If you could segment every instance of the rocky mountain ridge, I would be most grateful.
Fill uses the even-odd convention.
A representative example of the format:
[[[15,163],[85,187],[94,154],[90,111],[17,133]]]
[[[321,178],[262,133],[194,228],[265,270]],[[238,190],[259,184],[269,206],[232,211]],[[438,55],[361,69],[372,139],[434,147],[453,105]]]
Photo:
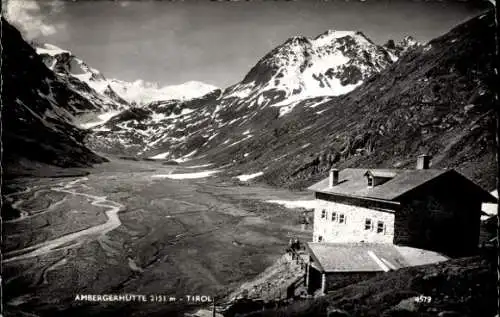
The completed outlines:
[[[122,98],[114,91],[110,85],[105,83],[105,78],[100,72],[90,67],[80,59],[77,58],[70,52],[49,44],[44,44],[40,47],[36,47],[36,52],[42,59],[46,66],[59,76],[74,90],[78,91],[88,99],[92,101],[96,106],[94,111],[99,112],[103,112],[113,110],[123,110],[129,107],[129,103]]]
[[[371,78],[351,93],[325,102],[315,107],[314,112],[307,110],[273,126],[271,131],[276,131],[260,138],[257,143],[266,143],[269,150],[262,152],[256,160],[243,162],[242,169],[254,171],[266,161],[267,172],[264,176],[268,182],[300,187],[326,176],[329,167],[376,167],[413,168],[416,156],[421,153],[427,153],[433,156],[432,165],[437,168],[455,168],[490,190],[494,188],[495,170],[495,129],[492,91],[495,86],[491,70],[494,56],[493,30],[494,26],[492,14],[483,14],[456,27],[446,34],[431,41],[425,45],[409,51],[396,62]],[[314,115],[321,112],[319,119]]]
[[[249,72],[241,82],[222,91],[215,91],[203,97],[187,101],[158,101],[144,105],[141,110],[130,110],[139,116],[120,116],[122,123],[115,120],[97,129],[89,139],[90,144],[100,151],[130,155],[149,156],[168,159],[178,159],[188,154],[199,153],[215,147],[222,148],[235,145],[252,137],[249,128],[236,132],[240,126],[268,123],[291,112],[296,105],[303,103],[312,107],[337,95],[345,94],[371,76],[391,64],[407,50],[419,45],[415,42],[409,41],[395,45],[391,49],[376,45],[360,32],[329,31],[313,39],[298,37],[291,38],[262,58]],[[179,109],[178,115],[171,117],[170,112],[174,109]],[[233,134],[233,138],[224,137]]]
[[[375,44],[361,32],[329,30],[313,39],[301,36],[292,37],[263,57],[248,73],[241,82],[228,88],[224,92],[222,106],[227,107],[234,104],[241,104],[240,99],[249,106],[263,107],[269,105],[276,107],[281,107],[292,102],[314,97],[343,95],[353,90],[369,77],[379,72],[392,63],[408,49],[413,46],[404,47],[396,46],[400,51]],[[289,112],[285,109],[282,114]]]
[[[137,80],[133,82],[129,82],[117,79],[107,78],[98,70],[90,66],[71,52],[49,44],[37,44],[37,53],[42,56],[46,65],[56,73],[66,80],[69,85],[77,86],[81,91],[93,94],[93,98],[103,106],[103,111],[107,111],[119,109],[124,110],[131,106],[140,106],[147,103],[158,100],[185,100],[198,97],[217,89],[215,86],[195,81],[191,81],[180,85],[176,85],[161,87],[156,83],[152,83],[141,80]]]
[[[45,66],[42,60],[35,51],[22,37],[19,31],[12,26],[2,17],[2,112],[3,178],[10,177],[14,174],[24,173],[26,166],[41,163],[64,167],[75,166],[88,166],[105,160],[88,149],[84,144],[85,133],[74,125],[74,114],[86,111],[99,111],[98,106],[68,85],[58,76]]]
[[[411,48],[394,63],[390,63],[389,53],[381,55],[377,65],[387,64],[384,69],[367,78],[352,91],[344,95],[311,97],[295,100],[285,92],[271,89],[259,94],[235,94],[235,90],[242,90],[244,86],[257,81],[256,87],[273,85],[268,79],[278,74],[281,66],[291,61],[293,66],[286,69],[301,70],[292,55],[286,55],[290,47],[308,47],[307,39],[293,38],[257,63],[241,83],[227,89],[219,96],[200,100],[195,111],[185,112],[167,122],[158,121],[160,126],[170,125],[172,134],[158,131],[157,137],[145,146],[141,137],[131,143],[142,144],[134,153],[147,157],[166,159],[200,159],[224,167],[227,175],[236,175],[262,173],[259,179],[275,185],[301,188],[324,177],[330,167],[372,167],[413,168],[416,156],[424,152],[433,156],[432,166],[438,168],[454,168],[490,190],[494,187],[495,172],[494,143],[495,128],[492,91],[494,84],[491,71],[494,52],[493,37],[493,16],[484,14],[464,23],[424,45]],[[132,131],[137,135],[137,125],[150,126],[151,118],[140,121],[128,120],[127,129],[108,126],[109,131],[99,132],[91,137],[100,150],[99,140],[114,141],[119,136]],[[279,56],[288,56],[275,64],[270,62],[277,51]],[[349,40],[344,37],[335,37],[334,46]],[[184,104],[172,104],[168,107],[185,107]],[[175,146],[171,141],[163,142],[167,138],[175,138]],[[359,41],[365,41],[359,34]]]

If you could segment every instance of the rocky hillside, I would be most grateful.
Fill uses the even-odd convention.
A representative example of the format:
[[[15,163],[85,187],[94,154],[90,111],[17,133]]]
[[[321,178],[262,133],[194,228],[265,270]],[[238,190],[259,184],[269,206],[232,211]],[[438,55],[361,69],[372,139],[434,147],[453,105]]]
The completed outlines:
[[[304,111],[296,111],[294,116],[273,125],[267,135],[260,138],[259,143],[265,143],[268,150],[261,152],[256,160],[242,162],[245,170],[268,165],[266,179],[276,184],[299,184],[304,181],[309,182],[324,177],[331,166],[346,167],[376,166],[405,168],[414,166],[416,155],[425,152],[433,156],[432,167],[454,167],[490,190],[495,186],[495,163],[494,152],[495,128],[492,90],[494,86],[492,68],[494,55],[493,16],[489,14],[477,17],[455,28],[448,33],[431,41],[426,45],[410,51],[397,62],[373,77],[350,94],[325,102],[312,109],[303,106]]]
[[[360,32],[347,32],[329,31],[313,39],[302,37],[291,38],[262,58],[250,71],[241,82],[226,89],[222,93],[216,90],[202,97],[189,101],[176,100],[152,102],[132,112],[141,116],[130,116],[128,112],[109,123],[96,129],[96,133],[89,139],[92,146],[102,151],[115,153],[121,151],[127,155],[151,156],[159,158],[173,159],[196,153],[200,154],[211,149],[222,149],[228,146],[233,146],[252,137],[248,128],[242,130],[237,127],[247,127],[256,128],[255,124],[272,124],[277,119],[287,115],[298,103],[315,104],[329,100],[333,96],[345,94],[363,83],[366,79],[390,65],[407,50],[418,45],[410,38],[398,44],[380,46],[373,43]],[[182,111],[171,114],[176,109]],[[225,137],[237,133],[231,138]]]
[[[267,113],[268,118],[274,116],[275,120],[264,122],[257,118],[251,123],[244,123],[239,131],[250,130],[253,137],[229,148],[217,147],[209,151],[206,159],[217,162],[232,162],[231,174],[264,172],[263,179],[272,184],[303,187],[326,176],[327,170],[334,165],[340,168],[349,167],[382,167],[413,168],[417,154],[425,152],[433,156],[432,166],[455,168],[490,190],[494,188],[495,180],[494,136],[495,128],[492,90],[493,86],[492,69],[494,51],[493,15],[480,15],[455,28],[448,33],[406,53],[395,63],[371,77],[349,94],[337,97],[307,99],[298,103],[287,116],[281,117],[276,109]],[[233,142],[242,133],[234,131],[226,136]]]
[[[196,153],[216,129],[213,114],[216,102],[221,94],[221,90],[216,90],[204,96],[185,101],[177,100],[155,101],[140,107],[133,107],[113,117],[105,123],[93,129],[92,133],[87,139],[87,144],[92,148],[103,152],[118,155],[137,156],[151,156],[158,159],[178,158],[185,155]]]
[[[489,260],[485,258],[467,258],[449,261],[439,264],[401,269],[397,271],[383,274],[368,280],[342,288],[320,298],[297,302],[282,308],[265,310],[246,314],[240,310],[240,316],[289,316],[299,317],[312,316],[319,317],[333,316],[352,317],[356,316],[391,317],[403,316],[414,317],[455,316],[469,317],[478,316],[494,316],[496,312],[496,292],[495,285],[496,275],[494,267],[493,255]],[[427,301],[419,300],[419,296],[424,296]]]
[[[28,162],[38,162],[61,166],[87,166],[104,160],[83,145],[84,133],[73,125],[73,114],[83,111],[95,111],[97,106],[69,86],[44,65],[42,60],[31,46],[23,40],[21,34],[2,17],[2,124],[3,158],[2,162],[4,177],[8,177],[19,165]]]

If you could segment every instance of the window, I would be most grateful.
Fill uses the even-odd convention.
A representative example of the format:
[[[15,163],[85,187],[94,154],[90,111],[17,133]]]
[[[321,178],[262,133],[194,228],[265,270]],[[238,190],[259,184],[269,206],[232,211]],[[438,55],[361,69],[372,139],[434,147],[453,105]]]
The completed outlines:
[[[380,221],[378,221],[377,226],[377,233],[384,233],[385,230],[383,229],[385,229],[384,222]]]
[[[318,242],[322,242],[323,238],[322,236],[318,236]]]
[[[332,212],[331,219],[332,222],[337,222],[338,220],[338,223],[344,223],[346,222],[346,218],[344,214],[337,214],[336,212]]]
[[[371,230],[372,228],[372,220],[370,218],[366,218],[365,223],[365,230]]]
[[[368,186],[373,186],[373,178],[370,176],[368,176]]]
[[[336,212],[332,212],[331,221],[334,222],[337,220],[337,216]]]
[[[321,212],[321,218],[326,218],[326,211],[324,208]]]
[[[344,214],[340,214],[339,217],[339,223],[345,223],[345,215]]]

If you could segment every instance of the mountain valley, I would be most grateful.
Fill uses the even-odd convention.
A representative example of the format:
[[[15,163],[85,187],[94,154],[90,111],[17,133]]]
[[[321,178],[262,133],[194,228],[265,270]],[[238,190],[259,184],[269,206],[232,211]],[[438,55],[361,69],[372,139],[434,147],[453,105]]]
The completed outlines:
[[[413,168],[417,154],[430,154],[432,168],[454,168],[491,192],[496,182],[493,56],[493,14],[486,13],[469,20],[427,43],[417,43],[412,37],[378,46],[360,31],[328,31],[313,38],[298,36],[288,39],[260,59],[239,82],[224,89],[196,81],[166,87],[140,80],[130,82],[108,78],[71,52],[52,45],[26,42],[18,31],[2,17],[2,91],[3,156],[2,160],[3,276],[5,316],[182,316],[207,305],[186,303],[92,303],[75,301],[76,294],[159,294],[181,298],[190,293],[222,299],[246,281],[256,276],[282,256],[292,236],[306,242],[312,240],[312,227],[301,227],[301,217],[314,209],[313,195],[303,189],[326,176],[331,168],[366,167]],[[468,288],[467,276],[490,277],[484,261],[467,259],[439,266],[388,273],[387,280],[399,287],[383,292],[386,311],[421,286],[447,270]],[[306,316],[312,311],[322,316],[331,302],[361,316],[375,316],[373,290],[379,291],[386,281],[383,277],[345,288],[319,301],[291,305],[289,315]],[[472,303],[490,313],[491,297],[470,296],[454,304],[462,308]],[[264,317],[288,310],[283,309],[253,313]],[[478,294],[492,287],[487,283],[474,288]],[[438,295],[440,300],[449,295],[448,288]],[[461,262],[470,264],[470,271],[460,267]],[[449,306],[441,301],[440,311]],[[363,301],[353,294],[359,290]]]

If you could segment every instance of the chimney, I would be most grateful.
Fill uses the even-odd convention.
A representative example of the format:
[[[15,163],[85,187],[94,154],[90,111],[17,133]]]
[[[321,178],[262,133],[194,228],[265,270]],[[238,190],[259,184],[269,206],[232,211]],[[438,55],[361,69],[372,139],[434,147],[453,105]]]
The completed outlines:
[[[430,156],[426,154],[422,154],[417,157],[417,164],[416,169],[419,170],[425,169],[429,169],[430,163]]]
[[[335,168],[333,168],[330,170],[329,177],[329,186],[330,188],[338,184],[339,176],[339,170]]]

